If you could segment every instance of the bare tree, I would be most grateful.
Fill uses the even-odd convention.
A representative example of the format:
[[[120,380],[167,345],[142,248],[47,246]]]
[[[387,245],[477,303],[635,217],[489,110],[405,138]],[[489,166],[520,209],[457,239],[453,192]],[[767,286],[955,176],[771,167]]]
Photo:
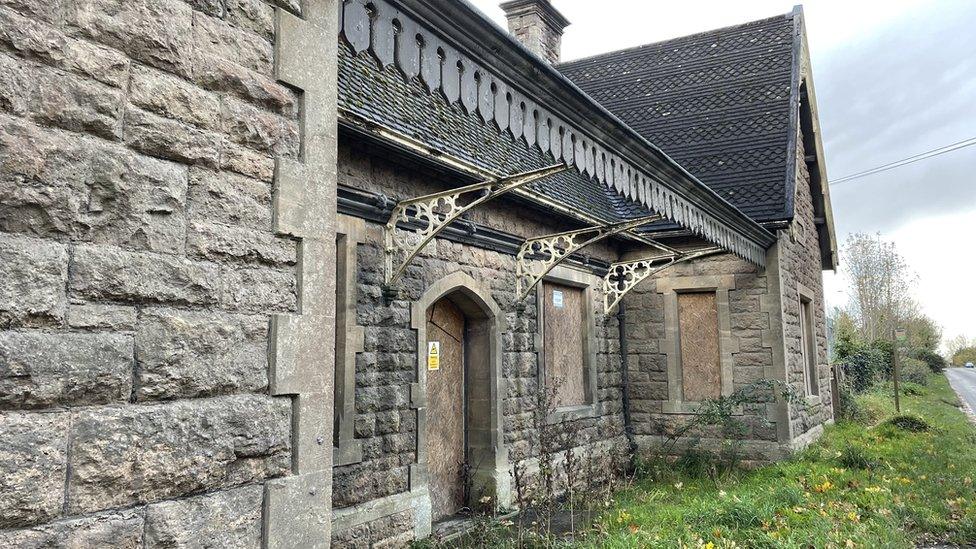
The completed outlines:
[[[971,347],[976,347],[976,337],[972,338],[969,338],[963,335],[958,335],[946,341],[947,358],[952,359],[956,353],[963,349]]]
[[[844,247],[845,274],[850,282],[851,298],[849,310],[863,339],[870,341],[889,337],[897,324],[921,317],[917,304],[910,294],[917,277],[896,249],[894,243],[881,241],[880,235],[872,236],[859,233],[850,236]]]

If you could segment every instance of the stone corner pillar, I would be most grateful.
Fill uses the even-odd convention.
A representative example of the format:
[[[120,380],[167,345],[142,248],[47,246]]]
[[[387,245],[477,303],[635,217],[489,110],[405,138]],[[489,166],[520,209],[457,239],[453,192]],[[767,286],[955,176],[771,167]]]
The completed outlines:
[[[279,158],[276,163],[273,203],[275,233],[300,239],[298,262],[298,311],[293,314],[279,314],[272,317],[269,357],[271,394],[292,398],[292,474],[265,484],[263,546],[268,549],[291,547],[326,548],[331,542],[333,439],[333,399],[336,305],[335,301],[337,149],[338,0],[308,0],[300,17],[280,8],[276,10],[275,74],[279,81],[303,93],[300,121],[302,136],[299,160]]]

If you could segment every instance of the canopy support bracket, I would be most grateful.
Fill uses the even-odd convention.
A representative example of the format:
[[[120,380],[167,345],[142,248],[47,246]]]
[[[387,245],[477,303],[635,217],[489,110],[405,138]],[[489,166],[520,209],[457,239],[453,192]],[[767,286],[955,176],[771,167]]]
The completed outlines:
[[[674,253],[660,254],[630,261],[618,262],[611,264],[604,278],[603,289],[605,314],[609,315],[611,310],[616,307],[626,294],[644,280],[674,265],[725,252],[720,247],[708,247],[687,251],[678,251]]]
[[[532,182],[564,171],[569,168],[562,163],[505,177],[497,178],[457,188],[404,200],[397,203],[384,230],[385,244],[384,252],[385,258],[384,283],[385,291],[390,291],[412,260],[445,228],[465,213],[484,203]],[[396,230],[399,224],[419,225],[418,230]]]
[[[574,253],[590,245],[609,237],[663,219],[662,215],[651,215],[617,223],[605,224],[528,239],[522,245],[516,257],[516,290],[518,303],[523,303],[535,286],[555,267]]]

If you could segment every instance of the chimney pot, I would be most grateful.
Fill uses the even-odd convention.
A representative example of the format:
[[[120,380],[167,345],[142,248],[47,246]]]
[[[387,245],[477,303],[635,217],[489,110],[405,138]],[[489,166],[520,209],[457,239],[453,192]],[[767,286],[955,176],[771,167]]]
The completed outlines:
[[[569,25],[569,21],[557,10],[552,5],[550,0],[512,0],[500,4],[507,17],[509,32],[528,49],[551,64],[555,64],[560,61],[561,39],[564,29]]]

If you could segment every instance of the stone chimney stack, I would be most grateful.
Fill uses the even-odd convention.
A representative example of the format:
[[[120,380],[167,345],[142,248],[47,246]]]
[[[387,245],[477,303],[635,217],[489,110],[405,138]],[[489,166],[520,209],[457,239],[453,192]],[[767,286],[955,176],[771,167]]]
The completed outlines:
[[[552,64],[558,63],[560,59],[561,39],[564,29],[569,25],[569,21],[552,6],[550,0],[512,0],[500,4],[507,17],[509,32],[531,51]]]

